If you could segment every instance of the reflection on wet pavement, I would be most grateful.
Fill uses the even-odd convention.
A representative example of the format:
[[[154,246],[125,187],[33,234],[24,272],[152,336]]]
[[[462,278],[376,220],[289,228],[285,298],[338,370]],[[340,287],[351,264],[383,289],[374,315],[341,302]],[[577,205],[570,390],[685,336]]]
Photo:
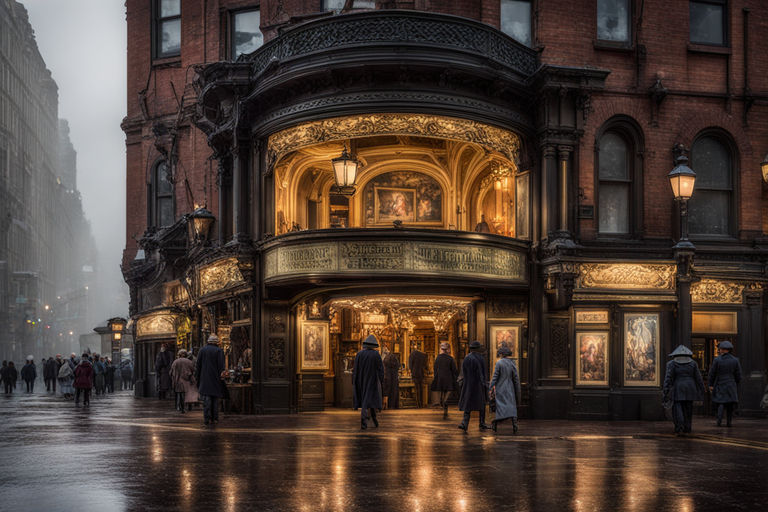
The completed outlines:
[[[43,394],[0,396],[2,420],[0,443],[0,510],[180,510],[341,511],[358,510],[455,511],[509,510],[641,511],[760,510],[768,503],[768,420],[738,419],[734,429],[717,429],[709,418],[695,418],[693,438],[672,437],[670,424],[647,422],[603,422],[521,421],[521,435],[480,433],[474,424],[467,435],[457,429],[458,410],[445,422],[438,411],[422,410],[384,411],[380,428],[360,433],[356,412],[338,410],[287,416],[224,416],[216,429],[202,428],[200,409],[183,416],[174,412],[172,402],[134,399],[127,393],[93,398],[91,410],[75,409],[72,403]]]

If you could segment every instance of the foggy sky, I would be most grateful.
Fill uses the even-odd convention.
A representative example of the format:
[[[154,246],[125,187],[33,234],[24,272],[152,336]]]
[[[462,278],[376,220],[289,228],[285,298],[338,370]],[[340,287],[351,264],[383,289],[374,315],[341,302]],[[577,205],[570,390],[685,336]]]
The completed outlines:
[[[27,9],[41,55],[59,87],[59,117],[69,121],[71,139],[77,152],[77,187],[81,191],[85,213],[91,224],[99,255],[100,290],[105,294],[99,304],[100,310],[90,312],[100,322],[112,316],[124,316],[128,313],[127,286],[123,281],[119,267],[125,242],[125,138],[119,126],[126,112],[126,26],[124,0],[20,0]]]

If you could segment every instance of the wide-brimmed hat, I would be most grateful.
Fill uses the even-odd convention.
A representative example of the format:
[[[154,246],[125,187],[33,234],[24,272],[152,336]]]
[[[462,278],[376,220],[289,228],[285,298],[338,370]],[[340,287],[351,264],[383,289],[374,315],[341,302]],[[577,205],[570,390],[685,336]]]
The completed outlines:
[[[682,356],[689,356],[693,355],[693,352],[688,348],[681,344],[673,351],[673,352],[669,354],[669,357]]]
[[[210,343],[218,343],[219,341],[219,339],[216,334],[213,333],[209,335],[207,342]]]
[[[718,348],[721,349],[733,350],[733,346],[731,342],[726,340],[724,341],[723,341],[718,344]]]
[[[375,335],[371,334],[367,336],[363,342],[363,345],[375,346],[379,346],[378,340],[377,339]]]
[[[497,354],[500,356],[505,357],[512,355],[512,351],[511,350],[508,346],[504,345],[503,345],[498,348]]]
[[[475,340],[469,344],[469,349],[472,350],[477,350],[482,348],[482,344],[479,341]]]

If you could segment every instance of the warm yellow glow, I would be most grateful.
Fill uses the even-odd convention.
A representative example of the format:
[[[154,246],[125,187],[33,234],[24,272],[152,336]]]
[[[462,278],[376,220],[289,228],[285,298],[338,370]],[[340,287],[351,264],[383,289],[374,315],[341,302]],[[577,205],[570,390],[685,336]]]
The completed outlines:
[[[117,340],[121,340],[122,336],[123,335],[119,332],[117,332],[113,334],[113,339],[117,341]]]

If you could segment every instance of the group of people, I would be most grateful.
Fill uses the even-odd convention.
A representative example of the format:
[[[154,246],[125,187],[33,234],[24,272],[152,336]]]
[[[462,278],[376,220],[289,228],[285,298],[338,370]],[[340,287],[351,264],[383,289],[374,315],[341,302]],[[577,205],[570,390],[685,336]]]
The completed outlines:
[[[109,358],[85,352],[79,359],[74,352],[65,360],[61,354],[42,360],[40,365],[47,392],[56,394],[58,388],[62,396],[67,399],[75,398],[75,404],[79,405],[81,394],[84,405],[89,406],[90,391],[94,390],[97,395],[114,392],[115,374],[119,372],[123,389],[132,389],[133,367],[130,360],[123,360],[118,369]],[[34,393],[34,386],[38,376],[37,368],[33,356],[29,356],[26,363],[19,373],[12,361],[3,361],[0,376],[6,394],[12,394],[20,377],[26,383],[26,393]]]
[[[436,357],[433,368],[434,376],[430,389],[440,393],[440,404],[445,420],[448,416],[448,396],[460,386],[459,409],[465,413],[458,428],[467,431],[472,411],[479,411],[479,430],[497,430],[499,422],[508,420],[512,422],[514,434],[518,432],[517,409],[521,394],[519,374],[510,349],[504,345],[498,349],[499,359],[495,365],[493,375],[489,384],[484,357],[481,353],[483,344],[474,340],[469,346],[469,353],[463,361],[460,376],[455,360],[450,354],[450,346],[447,342],[440,345],[440,354]],[[368,419],[378,428],[377,412],[383,409],[383,390],[387,390],[387,356],[382,360],[376,349],[379,345],[376,335],[369,335],[363,342],[363,349],[357,353],[353,368],[353,407],[361,410],[361,430],[368,429]],[[490,401],[494,404],[495,416],[490,426],[485,421],[486,404]],[[423,380],[423,365],[426,358],[417,355],[415,361],[420,368],[418,380]],[[409,362],[414,376],[414,360],[413,355]],[[423,399],[417,395],[419,407]],[[393,401],[389,398],[390,408]]]

